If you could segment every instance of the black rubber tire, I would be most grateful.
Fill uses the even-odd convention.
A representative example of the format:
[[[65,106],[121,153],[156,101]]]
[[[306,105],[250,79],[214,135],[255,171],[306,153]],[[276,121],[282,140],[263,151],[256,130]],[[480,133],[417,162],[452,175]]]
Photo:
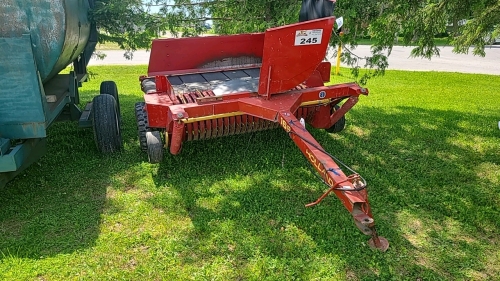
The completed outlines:
[[[122,148],[122,140],[116,107],[116,100],[110,95],[101,95],[93,97],[92,108],[92,125],[94,134],[94,138],[98,151],[104,154],[108,154],[120,151]]]
[[[346,123],[346,119],[344,114],[333,126],[329,127],[331,128],[326,129],[327,132],[332,133],[336,133],[340,132],[345,129]],[[339,109],[340,107],[337,105],[335,105],[332,109],[332,113]]]
[[[113,96],[116,102],[117,107],[117,111],[120,127],[122,124],[122,120],[120,107],[118,90],[117,87],[116,83],[113,81],[103,81],[100,85],[100,94],[103,95],[109,95]]]
[[[159,163],[163,160],[164,150],[161,135],[159,131],[148,131],[147,133],[146,131],[147,147],[147,151],[149,163],[153,163],[154,164]]]
[[[139,102],[135,104],[135,112],[136,120],[138,135],[140,149],[146,153],[148,148],[147,143],[146,134],[148,130],[148,122],[147,113],[145,109],[145,103],[143,102]]]

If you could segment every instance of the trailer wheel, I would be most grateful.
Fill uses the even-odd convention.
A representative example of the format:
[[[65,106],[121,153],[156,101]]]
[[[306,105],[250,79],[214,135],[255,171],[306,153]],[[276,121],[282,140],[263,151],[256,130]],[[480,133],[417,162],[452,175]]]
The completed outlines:
[[[115,99],[110,95],[101,95],[93,97],[92,108],[92,124],[95,142],[98,150],[102,153],[105,154],[113,153],[121,150],[122,146],[122,141],[121,132],[119,124],[116,103]]]
[[[345,129],[346,119],[344,114],[334,125],[333,124],[330,128],[326,129],[327,132],[332,133],[336,133],[340,132]],[[337,105],[335,105],[332,109],[332,113],[339,109],[340,107]]]
[[[118,90],[117,87],[116,83],[113,81],[103,81],[100,85],[100,94],[103,95],[109,95],[113,96],[116,102],[117,109],[117,113],[119,121],[120,127],[122,124],[122,120],[120,107]]]
[[[159,131],[148,131],[146,133],[147,145],[147,149],[148,159],[150,163],[159,163],[163,160],[163,156],[164,152],[161,136]]]
[[[145,109],[145,103],[143,102],[139,102],[135,104],[135,112],[136,120],[140,149],[145,152],[147,152],[148,146],[147,147],[147,142],[146,133],[148,129],[148,122],[147,113]]]

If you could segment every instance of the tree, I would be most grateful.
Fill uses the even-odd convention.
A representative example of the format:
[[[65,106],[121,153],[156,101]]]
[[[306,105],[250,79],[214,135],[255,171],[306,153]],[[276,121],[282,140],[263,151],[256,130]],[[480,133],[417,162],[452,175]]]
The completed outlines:
[[[460,53],[468,53],[470,47],[474,47],[473,54],[484,56],[484,47],[492,37],[500,32],[500,1],[496,0],[410,0],[406,1],[398,0],[390,0],[380,4],[380,13],[376,18],[371,20],[369,28],[372,35],[377,42],[377,46],[388,49],[392,48],[391,36],[397,34],[403,38],[403,44],[415,46],[412,52],[414,56],[430,58],[435,55],[439,55],[439,50],[436,46],[433,39],[436,34],[446,32],[446,27],[450,24],[454,26],[454,31],[449,35],[450,42],[454,47],[454,51]],[[460,26],[459,22],[466,22]]]
[[[121,47],[132,50],[147,47],[149,43],[146,38],[153,38],[163,31],[167,31],[175,35],[182,34],[182,36],[195,36],[205,31],[205,21],[214,21],[215,30],[220,34],[228,34],[263,31],[267,28],[297,21],[300,4],[297,0],[291,3],[285,0],[273,1],[239,0],[99,0],[91,15],[103,32],[102,40],[117,42]]]
[[[358,75],[360,66],[369,69],[360,80],[363,84],[371,76],[382,75],[387,65],[387,57],[391,52],[397,38],[401,38],[401,43],[406,46],[413,46],[412,55],[429,58],[440,54],[434,40],[436,34],[446,33],[448,25],[453,27],[449,35],[450,42],[454,47],[454,52],[467,53],[472,46],[474,55],[485,55],[484,49],[490,39],[500,35],[500,0],[390,0],[384,1],[362,0],[338,0],[335,14],[344,17],[345,37],[332,36],[332,45],[341,44],[355,46],[359,38],[370,37],[373,41],[372,56],[368,58],[360,58],[348,52],[344,53],[343,60],[353,66],[353,74]],[[263,31],[270,27],[297,22],[301,1],[297,0],[112,0],[99,0],[92,15],[103,33],[101,40],[117,42],[125,50],[134,50],[138,48],[148,48],[151,38],[157,37],[160,32],[168,31],[175,35],[192,36],[205,32],[205,22],[211,20],[217,34],[226,34]],[[365,60],[364,66],[359,65],[361,59]]]

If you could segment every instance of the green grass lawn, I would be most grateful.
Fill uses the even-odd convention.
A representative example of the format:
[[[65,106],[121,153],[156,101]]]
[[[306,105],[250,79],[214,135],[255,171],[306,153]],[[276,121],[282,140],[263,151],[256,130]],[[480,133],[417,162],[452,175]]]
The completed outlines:
[[[146,66],[90,67],[95,77],[82,88],[82,102],[90,101],[102,80],[115,80],[119,86],[124,126],[124,151],[117,156],[103,157],[96,151],[91,130],[79,129],[76,123],[56,123],[48,132],[48,154],[0,191],[0,280],[500,280],[500,130],[496,127],[500,117],[500,76],[429,72],[386,71],[386,76],[369,81],[370,96],[365,97],[347,114],[347,129],[335,136],[322,130],[309,130],[327,150],[357,170],[369,183],[369,195],[379,233],[390,241],[390,249],[385,253],[371,250],[366,243],[368,239],[357,230],[350,216],[335,196],[329,196],[318,206],[306,209],[303,205],[318,198],[325,188],[310,171],[304,157],[282,129],[210,140],[185,143],[181,154],[174,157],[167,154],[163,163],[152,166],[138,147],[133,109],[134,103],[142,100],[138,77],[146,72]],[[347,78],[334,77],[337,82]]]

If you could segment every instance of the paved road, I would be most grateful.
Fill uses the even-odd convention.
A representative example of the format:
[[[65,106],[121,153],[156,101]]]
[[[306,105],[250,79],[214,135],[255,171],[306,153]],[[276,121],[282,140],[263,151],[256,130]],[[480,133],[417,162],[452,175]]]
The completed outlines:
[[[485,48],[486,56],[484,57],[476,56],[472,55],[472,49],[470,55],[452,53],[452,47],[440,47],[440,57],[434,57],[430,60],[425,58],[410,58],[411,47],[407,47],[395,46],[389,58],[389,69],[400,70],[433,71],[444,71],[468,73],[476,73],[500,75],[500,46],[493,46]],[[361,57],[370,56],[370,46],[364,45],[352,50],[353,53]],[[335,58],[330,61],[334,62]],[[365,63],[363,62],[361,66]]]
[[[432,60],[417,58],[410,58],[411,47],[405,47],[395,46],[389,60],[389,69],[425,71],[444,71],[468,73],[476,73],[500,75],[500,46],[487,47],[485,58],[468,54],[470,55],[454,54],[451,47],[442,47],[440,51],[440,56],[432,58]],[[103,60],[92,59],[89,65],[133,65],[148,64],[150,52],[140,51],[135,52],[132,60],[128,60],[123,57],[124,51],[104,51],[107,57]],[[351,52],[361,57],[370,56],[370,46],[359,46]],[[334,65],[336,58],[329,54],[328,58]]]

